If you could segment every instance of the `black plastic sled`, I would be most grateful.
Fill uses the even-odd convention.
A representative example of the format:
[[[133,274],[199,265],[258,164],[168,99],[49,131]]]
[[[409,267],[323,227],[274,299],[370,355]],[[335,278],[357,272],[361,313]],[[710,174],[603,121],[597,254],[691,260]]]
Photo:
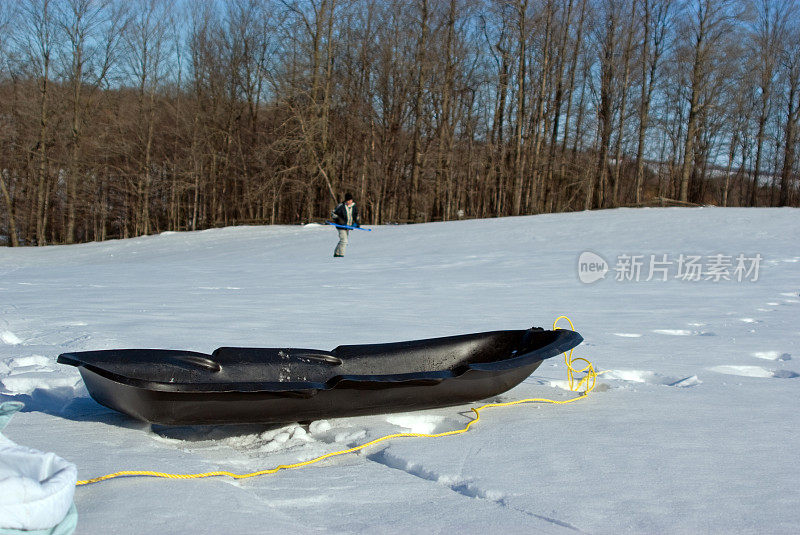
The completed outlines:
[[[461,404],[494,396],[515,387],[537,369],[543,360],[560,354],[580,344],[583,338],[575,331],[559,329],[552,331],[533,328],[526,330],[506,330],[392,343],[339,346],[331,351],[291,348],[252,348],[222,347],[209,354],[177,350],[127,349],[66,353],[58,356],[58,362],[78,367],[90,395],[100,404],[144,421],[166,425],[191,425],[289,422],[417,410]]]

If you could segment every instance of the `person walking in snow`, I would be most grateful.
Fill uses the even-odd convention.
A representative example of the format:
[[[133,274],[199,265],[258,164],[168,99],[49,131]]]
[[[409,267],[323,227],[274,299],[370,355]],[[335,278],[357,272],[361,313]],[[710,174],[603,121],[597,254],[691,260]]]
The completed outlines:
[[[350,193],[346,193],[343,202],[338,205],[332,212],[331,217],[335,224],[356,227],[360,227],[360,219],[358,213],[358,209]],[[343,257],[348,243],[349,229],[341,228],[337,228],[339,236],[339,241],[334,252],[334,257]]]

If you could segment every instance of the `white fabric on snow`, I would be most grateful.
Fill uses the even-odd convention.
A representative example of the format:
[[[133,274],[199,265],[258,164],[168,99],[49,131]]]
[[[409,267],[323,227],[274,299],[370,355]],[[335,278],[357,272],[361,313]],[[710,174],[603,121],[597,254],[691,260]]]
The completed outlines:
[[[46,453],[18,445],[0,434],[0,528],[27,530],[39,530],[53,528],[63,520],[72,506],[77,476],[77,467],[52,453]],[[0,403],[0,431],[4,427],[11,415],[21,409],[23,405],[17,402]]]

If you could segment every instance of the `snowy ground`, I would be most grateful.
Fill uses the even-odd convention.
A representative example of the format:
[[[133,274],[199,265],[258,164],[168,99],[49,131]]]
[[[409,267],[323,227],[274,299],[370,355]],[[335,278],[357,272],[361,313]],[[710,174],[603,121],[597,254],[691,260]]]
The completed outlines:
[[[575,354],[588,357],[603,371],[598,389],[587,400],[564,406],[529,404],[485,411],[482,421],[465,435],[437,439],[403,439],[310,467],[236,482],[226,479],[175,481],[140,478],[118,479],[76,489],[80,533],[248,533],[263,532],[508,533],[787,533],[800,531],[800,411],[800,210],[730,208],[620,210],[406,226],[375,227],[372,233],[352,232],[347,257],[334,260],[335,231],[321,226],[243,227],[61,247],[0,249],[0,401],[19,400],[28,405],[4,431],[15,442],[57,454],[77,464],[81,479],[129,468],[191,473],[218,469],[245,472],[310,458],[397,431],[442,431],[464,427],[468,406],[401,414],[314,422],[310,425],[173,428],[145,425],[104,408],[88,397],[76,369],[54,363],[60,352],[125,347],[159,347],[207,352],[224,345],[332,348],[340,344],[382,342],[538,325],[549,328],[557,315],[568,314],[585,340]],[[501,399],[507,401],[533,396],[566,399],[564,362],[555,358]],[[583,252],[595,253],[610,264],[606,278],[589,285],[579,281],[578,260]],[[701,256],[702,280],[693,279],[680,257]],[[625,270],[627,258],[641,255],[642,273]],[[735,271],[739,255],[759,272]]]

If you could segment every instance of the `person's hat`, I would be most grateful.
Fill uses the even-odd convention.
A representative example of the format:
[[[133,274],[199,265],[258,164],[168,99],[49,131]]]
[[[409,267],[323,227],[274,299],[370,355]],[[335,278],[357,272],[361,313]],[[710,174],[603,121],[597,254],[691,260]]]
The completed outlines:
[[[353,200],[353,196],[349,193],[346,193],[344,197],[344,201],[346,202],[350,200]]]

